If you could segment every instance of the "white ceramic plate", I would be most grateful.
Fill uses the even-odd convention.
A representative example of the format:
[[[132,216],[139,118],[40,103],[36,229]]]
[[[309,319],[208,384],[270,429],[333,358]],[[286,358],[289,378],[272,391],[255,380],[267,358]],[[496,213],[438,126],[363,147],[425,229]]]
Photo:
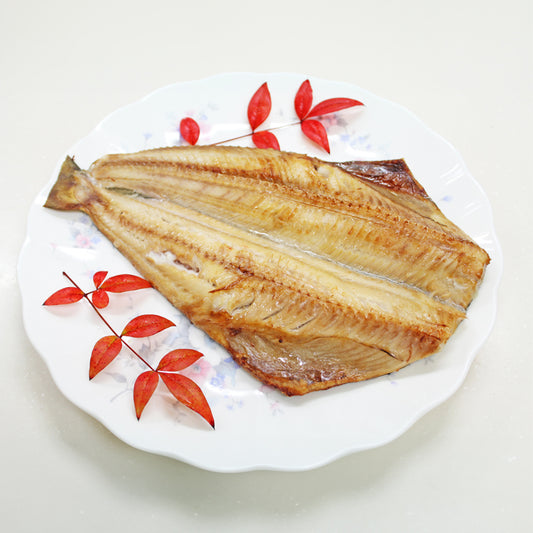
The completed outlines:
[[[56,171],[35,200],[30,210],[27,238],[20,256],[19,273],[25,326],[32,343],[45,360],[56,383],[68,399],[99,420],[122,440],[137,448],[175,458],[208,470],[230,472],[258,469],[301,470],[320,466],[348,453],[380,446],[403,434],[422,415],[448,398],[461,385],[476,353],[492,329],[496,308],[496,292],[502,269],[501,254],[493,226],[490,204],[455,149],[405,109],[352,85],[310,78],[316,102],[330,97],[352,97],[366,104],[322,118],[330,138],[331,157],[305,138],[297,125],[275,130],[282,148],[332,160],[405,158],[412,171],[446,215],[488,251],[492,260],[478,295],[460,327],[441,352],[389,376],[290,399],[262,385],[234,364],[227,353],[193,327],[153,289],[111,296],[111,305],[103,312],[119,331],[131,317],[152,312],[174,320],[177,326],[135,344],[155,364],[162,355],[174,348],[195,347],[206,355],[186,373],[201,386],[213,410],[217,428],[213,431],[201,418],[173,400],[162,388],[157,390],[139,422],[133,414],[132,384],[144,367],[125,351],[97,378],[88,381],[89,358],[95,341],[109,333],[86,302],[60,307],[42,307],[43,301],[56,290],[69,284],[62,274],[64,270],[88,291],[94,271],[107,269],[112,275],[135,271],[82,214],[55,212],[42,207],[64,156],[59,159]],[[178,127],[181,118],[192,115],[201,125],[200,145],[233,138],[248,132],[246,113],[249,98],[264,81],[268,82],[273,102],[272,112],[263,127],[272,127],[295,122],[293,98],[305,75],[284,74],[229,74],[161,88],[140,101],[116,111],[69,151],[83,169],[101,155],[181,143]],[[233,143],[251,146],[249,136]]]

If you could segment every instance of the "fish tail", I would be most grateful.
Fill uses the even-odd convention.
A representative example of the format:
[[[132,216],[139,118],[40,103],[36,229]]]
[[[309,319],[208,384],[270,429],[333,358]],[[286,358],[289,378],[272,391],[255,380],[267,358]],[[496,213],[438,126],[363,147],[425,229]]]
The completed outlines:
[[[87,176],[74,161],[73,157],[67,156],[61,167],[58,177],[49,194],[44,206],[48,208],[59,210],[82,210],[88,199],[93,188],[90,183]]]

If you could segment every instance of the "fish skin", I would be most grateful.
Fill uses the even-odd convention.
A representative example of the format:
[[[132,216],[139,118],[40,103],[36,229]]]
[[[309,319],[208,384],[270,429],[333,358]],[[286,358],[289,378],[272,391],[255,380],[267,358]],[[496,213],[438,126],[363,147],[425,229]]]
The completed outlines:
[[[201,329],[229,351],[235,360],[263,382],[290,396],[387,374],[438,350],[454,332],[475,293],[489,259],[487,254],[441,214],[403,162],[331,164],[301,155],[268,150],[227,147],[179,147],[105,156],[83,171],[68,157],[44,206],[55,209],[83,211],[146,279]]]

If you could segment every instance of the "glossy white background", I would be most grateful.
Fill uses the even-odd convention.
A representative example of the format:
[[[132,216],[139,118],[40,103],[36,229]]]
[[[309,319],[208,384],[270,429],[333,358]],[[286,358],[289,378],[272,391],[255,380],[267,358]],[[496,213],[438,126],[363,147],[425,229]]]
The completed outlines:
[[[204,2],[198,7],[178,2],[93,3],[82,7],[71,2],[21,3],[5,9],[0,24],[2,81],[0,88],[2,158],[0,163],[3,197],[0,270],[3,370],[0,374],[2,437],[0,508],[6,531],[141,531],[145,529],[212,531],[322,530],[395,531],[529,531],[532,526],[532,351],[526,334],[530,324],[532,245],[529,229],[532,186],[529,165],[532,80],[532,14],[527,2],[453,2],[431,7],[425,2],[331,2],[318,8],[307,2],[273,2],[261,6],[243,2]],[[463,385],[451,399],[422,418],[406,434],[382,448],[351,455],[319,469],[297,473],[262,472],[215,474],[129,447],[63,397],[23,331],[16,273],[17,258],[25,235],[27,213],[33,199],[48,180],[60,156],[113,110],[169,83],[206,77],[224,71],[295,72],[352,83],[408,108],[460,151],[469,169],[490,198],[506,263],[495,329],[479,353]]]

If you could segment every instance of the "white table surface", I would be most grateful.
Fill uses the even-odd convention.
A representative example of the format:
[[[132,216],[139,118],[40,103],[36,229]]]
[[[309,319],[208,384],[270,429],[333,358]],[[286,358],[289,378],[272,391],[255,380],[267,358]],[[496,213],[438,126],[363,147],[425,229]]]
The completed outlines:
[[[533,433],[533,351],[528,334],[532,326],[531,300],[533,175],[529,161],[532,149],[533,33],[531,1],[451,0],[445,3],[335,0],[322,3],[271,0],[267,2],[224,1],[80,2],[28,0],[3,6],[0,22],[0,176],[2,187],[0,269],[2,352],[1,390],[0,521],[5,532],[214,531],[525,532],[533,530]],[[477,357],[463,385],[453,397],[421,419],[401,437],[386,446],[346,457],[319,469],[294,473],[261,471],[235,474],[213,473],[129,447],[63,397],[24,332],[16,270],[18,255],[25,236],[27,213],[32,200],[48,180],[60,156],[113,110],[169,83],[202,78],[221,72],[297,72],[352,83],[407,107],[457,148],[490,199],[504,256],[504,269],[495,328]]]

